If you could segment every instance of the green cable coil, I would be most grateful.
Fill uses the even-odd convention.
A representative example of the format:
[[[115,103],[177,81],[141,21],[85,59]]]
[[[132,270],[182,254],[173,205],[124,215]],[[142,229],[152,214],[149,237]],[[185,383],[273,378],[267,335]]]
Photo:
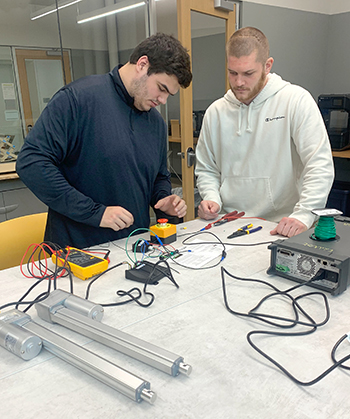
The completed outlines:
[[[316,225],[314,232],[314,237],[319,240],[324,241],[334,239],[336,236],[336,227],[335,222],[333,217],[325,216],[320,216],[320,217]]]

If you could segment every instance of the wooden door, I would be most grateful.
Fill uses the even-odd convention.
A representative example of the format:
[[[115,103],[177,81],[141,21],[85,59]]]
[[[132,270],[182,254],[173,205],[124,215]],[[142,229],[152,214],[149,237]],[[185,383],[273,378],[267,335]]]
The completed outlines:
[[[32,127],[34,124],[33,114],[30,96],[30,87],[26,64],[26,60],[55,60],[61,61],[61,55],[48,55],[46,50],[39,50],[17,49],[16,47],[16,57],[22,101],[26,133],[28,133],[28,128]],[[71,82],[71,75],[69,58],[68,51],[63,51],[64,61],[64,72],[67,84]],[[62,78],[62,86],[64,85],[64,81]]]
[[[189,150],[194,148],[193,143],[193,93],[192,84],[186,89],[180,89],[180,108],[181,130],[182,175],[182,181],[183,195],[188,207],[187,214],[184,221],[194,220],[195,209],[194,202],[194,166],[188,167],[187,163]],[[226,26],[226,42],[231,35],[235,30],[235,11],[230,12],[214,8],[214,0],[177,0],[178,38],[191,56],[191,11],[193,11],[220,18],[225,20]],[[227,89],[229,86],[226,71],[224,75]],[[213,66],[213,77],[215,77],[215,70]]]

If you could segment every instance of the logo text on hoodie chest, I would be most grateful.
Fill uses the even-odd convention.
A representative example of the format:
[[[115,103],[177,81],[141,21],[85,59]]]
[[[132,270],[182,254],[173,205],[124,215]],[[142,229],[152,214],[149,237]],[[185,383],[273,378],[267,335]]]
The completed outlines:
[[[269,122],[281,120],[281,119],[285,119],[285,116],[275,116],[277,117],[273,117],[271,118],[267,117],[265,118],[265,122],[269,123],[267,122]]]

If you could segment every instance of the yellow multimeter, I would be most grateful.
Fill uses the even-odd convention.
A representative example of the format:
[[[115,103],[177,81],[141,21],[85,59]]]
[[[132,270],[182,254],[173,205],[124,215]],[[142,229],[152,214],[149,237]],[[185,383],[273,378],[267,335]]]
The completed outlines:
[[[108,262],[106,259],[93,255],[86,251],[84,251],[71,247],[67,247],[66,249],[53,253],[51,259],[56,264],[57,259],[57,265],[61,267],[68,263],[73,275],[80,279],[85,280],[97,275],[107,270],[108,266]]]

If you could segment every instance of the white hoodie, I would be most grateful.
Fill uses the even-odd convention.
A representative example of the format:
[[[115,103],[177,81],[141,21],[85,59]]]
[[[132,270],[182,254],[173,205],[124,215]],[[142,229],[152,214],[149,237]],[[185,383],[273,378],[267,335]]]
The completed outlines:
[[[312,96],[304,89],[285,81],[277,74],[270,74],[266,86],[248,106],[238,101],[230,89],[224,97],[214,102],[206,111],[196,151],[197,160],[196,167],[197,185],[202,199],[217,202],[225,213],[235,210],[245,211],[246,216],[259,217],[278,222],[285,216],[298,219],[310,228],[315,218],[310,210],[324,207],[334,178],[333,162],[329,140],[321,114]]]

